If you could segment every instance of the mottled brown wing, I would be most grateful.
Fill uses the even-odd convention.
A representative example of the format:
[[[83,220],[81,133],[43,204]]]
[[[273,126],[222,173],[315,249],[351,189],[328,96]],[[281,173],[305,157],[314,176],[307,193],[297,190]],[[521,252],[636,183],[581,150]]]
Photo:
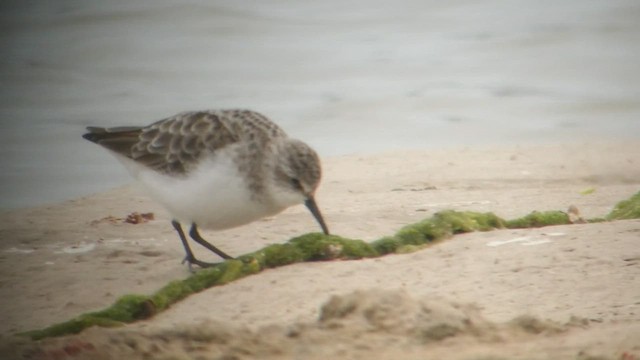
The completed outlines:
[[[83,136],[85,138],[162,173],[179,174],[187,173],[203,156],[214,152],[236,142],[250,140],[250,141],[265,142],[271,138],[286,135],[278,126],[259,113],[246,110],[221,110],[215,111],[185,112],[157,122],[143,128],[133,127],[109,128],[88,128],[89,132]]]

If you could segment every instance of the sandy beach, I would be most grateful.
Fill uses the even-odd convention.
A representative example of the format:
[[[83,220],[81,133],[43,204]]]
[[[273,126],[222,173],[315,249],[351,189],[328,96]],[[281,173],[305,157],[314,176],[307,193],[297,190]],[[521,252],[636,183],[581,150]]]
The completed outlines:
[[[68,0],[55,2],[8,1],[0,3],[0,80],[0,292],[0,358],[5,359],[485,359],[640,360],[640,219],[581,224],[579,220],[603,217],[619,202],[640,191],[640,8],[635,0],[499,1],[361,1],[349,2],[154,0],[95,2]],[[458,235],[420,250],[370,259],[301,263],[268,270],[190,296],[149,319],[114,328],[90,328],[76,335],[33,341],[15,334],[56,324],[88,312],[104,309],[126,294],[152,294],[170,282],[193,276],[181,261],[185,254],[164,210],[145,196],[111,154],[81,138],[85,126],[145,125],[185,110],[247,108],[264,113],[292,136],[308,143],[323,159],[323,180],[316,198],[333,235],[372,242],[444,210],[490,212],[509,220],[535,211],[578,209],[575,224],[531,229],[504,229]],[[321,229],[303,206],[296,206],[274,217],[222,232],[203,232],[206,239],[233,256],[243,255]],[[125,221],[132,213],[153,214],[153,220],[133,224]],[[216,262],[218,257],[196,248],[199,259]]]
[[[415,252],[362,260],[303,263],[270,270],[190,296],[149,320],[112,329],[92,328],[77,335],[34,342],[14,335],[18,332],[37,329],[107,306],[126,293],[150,294],[170,281],[190,276],[188,268],[180,263],[184,252],[170,225],[167,213],[134,186],[128,186],[50,206],[4,212],[0,217],[0,302],[3,358],[87,359],[130,358],[318,359],[329,358],[355,359],[432,358],[467,359],[640,359],[640,247],[640,220],[633,220],[463,234]],[[563,210],[574,205],[585,219],[604,216],[619,202],[640,191],[640,142],[587,142],[570,144],[389,152],[375,155],[325,157],[323,183],[316,197],[333,234],[370,242],[444,209],[490,211],[508,220],[536,210]],[[203,234],[213,243],[231,255],[238,256],[304,233],[318,231],[316,223],[303,206],[294,207],[279,215],[240,228]],[[131,212],[154,213],[155,220],[138,224],[122,222]],[[199,258],[218,262],[214,256],[199,250]]]

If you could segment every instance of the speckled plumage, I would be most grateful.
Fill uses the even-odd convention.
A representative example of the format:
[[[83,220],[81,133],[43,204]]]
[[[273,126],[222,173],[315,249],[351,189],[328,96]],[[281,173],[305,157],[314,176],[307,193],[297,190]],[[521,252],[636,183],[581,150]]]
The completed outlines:
[[[158,171],[173,175],[184,174],[194,167],[202,157],[237,142],[253,143],[255,152],[274,139],[287,136],[282,129],[262,115],[248,110],[212,110],[210,111],[184,112],[156,122],[146,127],[125,127],[105,128],[89,127],[85,138]]]
[[[112,151],[136,178],[146,185],[151,195],[172,213],[177,232],[180,222],[190,222],[193,228],[200,226],[213,229],[223,229],[241,225],[277,213],[294,204],[304,202],[319,222],[324,232],[329,233],[313,198],[321,177],[320,161],[315,151],[301,141],[289,138],[281,128],[259,113],[247,110],[212,110],[208,111],[186,112],[155,122],[145,127],[120,127],[110,128],[88,127],[88,132],[83,137]],[[188,259],[192,256],[183,238]]]

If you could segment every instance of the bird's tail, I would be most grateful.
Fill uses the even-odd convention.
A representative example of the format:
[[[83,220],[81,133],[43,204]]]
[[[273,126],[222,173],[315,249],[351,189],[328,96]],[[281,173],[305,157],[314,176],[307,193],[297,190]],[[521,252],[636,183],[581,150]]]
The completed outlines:
[[[133,146],[139,141],[139,137],[142,131],[142,127],[114,127],[110,128],[94,127],[87,127],[87,133],[83,134],[83,138],[102,146],[123,156],[131,158],[132,156],[131,151]]]
[[[142,128],[143,127],[136,127],[132,126],[124,127],[113,127],[111,128],[97,127],[90,126],[86,128],[88,132],[82,135],[83,138],[90,141],[98,144],[105,140],[113,140],[127,138],[138,137]]]

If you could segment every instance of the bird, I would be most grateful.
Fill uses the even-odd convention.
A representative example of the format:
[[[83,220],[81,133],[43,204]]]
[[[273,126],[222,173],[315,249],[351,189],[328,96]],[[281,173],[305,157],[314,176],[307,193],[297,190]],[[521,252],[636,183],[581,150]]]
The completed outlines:
[[[317,153],[306,143],[288,136],[277,124],[258,112],[244,109],[224,109],[218,110],[190,111],[179,113],[146,126],[97,127],[89,126],[83,138],[104,147],[119,160],[133,177],[143,184],[149,195],[166,209],[172,217],[171,223],[180,238],[186,254],[183,262],[205,268],[215,264],[196,259],[181,224],[188,224],[190,239],[225,259],[234,259],[200,236],[199,229],[220,230],[236,227],[276,214],[291,206],[304,203],[326,235],[330,233],[314,197],[321,180],[321,164]]]

